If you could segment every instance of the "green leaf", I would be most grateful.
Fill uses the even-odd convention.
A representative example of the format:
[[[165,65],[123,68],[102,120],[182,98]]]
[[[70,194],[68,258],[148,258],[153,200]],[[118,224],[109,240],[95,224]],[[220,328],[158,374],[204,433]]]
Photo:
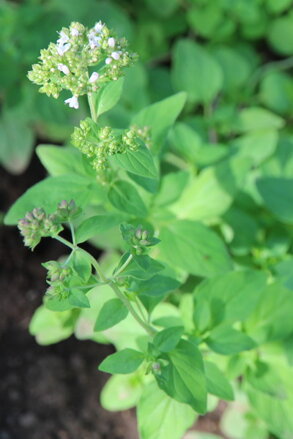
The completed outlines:
[[[215,47],[217,48],[212,52],[221,67],[223,71],[223,89],[226,91],[232,91],[232,92],[236,89],[245,85],[251,73],[251,67],[248,61],[239,51],[226,46]]]
[[[105,303],[100,311],[94,327],[94,331],[103,331],[115,325],[126,318],[128,314],[128,310],[118,297],[113,299],[111,299]]]
[[[267,0],[266,5],[267,9],[268,7],[269,12],[276,13],[280,13],[284,11],[291,6],[291,0]]]
[[[76,240],[77,244],[84,242],[93,237],[103,232],[116,226],[121,223],[125,219],[123,215],[115,214],[103,214],[88,218],[85,220],[77,227],[75,235],[76,235]]]
[[[235,139],[231,142],[233,146],[237,148],[238,156],[242,156],[251,159],[254,165],[258,165],[271,156],[276,149],[278,143],[279,137],[278,132],[274,129],[265,129],[267,130],[253,131],[250,133]]]
[[[119,100],[123,90],[124,78],[121,78],[115,81],[112,81],[93,94],[95,109],[97,117],[106,112],[116,105]]]
[[[267,208],[281,221],[285,223],[293,223],[293,179],[279,178],[268,177],[257,180],[257,188]]]
[[[145,145],[141,145],[137,151],[129,150],[122,154],[117,154],[111,157],[110,161],[111,161],[124,169],[129,172],[136,175],[152,179],[158,179],[158,172],[151,153]]]
[[[281,117],[263,108],[259,107],[251,107],[242,110],[239,115],[238,123],[236,127],[240,132],[244,132],[253,130],[270,129],[279,129],[283,127],[285,122]]]
[[[108,194],[108,198],[112,205],[117,209],[123,212],[133,215],[141,217],[145,217],[147,214],[147,210],[145,205],[137,191],[133,185],[125,181],[118,181],[110,187]]]
[[[142,177],[138,175],[128,172],[128,176],[136,183],[140,186],[144,188],[144,189],[152,194],[154,194],[157,192],[159,185],[159,180],[157,179],[153,179]]]
[[[154,201],[157,206],[165,206],[174,203],[181,195],[184,189],[188,183],[190,175],[187,171],[181,171],[179,172],[170,173],[162,177],[160,189]]]
[[[230,327],[224,326],[220,326],[212,331],[210,336],[205,340],[209,347],[216,352],[223,355],[230,355],[238,353],[243,351],[252,349],[256,347],[256,343],[247,335]]]
[[[293,83],[292,79],[289,75],[282,72],[274,71],[267,73],[262,80],[260,84],[260,99],[263,104],[273,111],[283,114],[287,113],[292,114],[293,87]]]
[[[71,310],[75,307],[75,305],[71,304],[69,300],[69,297],[61,299],[62,298],[56,297],[46,297],[45,295],[44,300],[44,305],[48,310],[60,312]]]
[[[212,101],[221,89],[223,81],[223,73],[217,61],[201,46],[190,39],[180,39],[175,45],[173,52],[173,57],[172,78],[175,89],[180,90],[185,90],[188,94],[188,100],[194,103],[208,103]]]
[[[256,389],[251,386],[246,386],[246,391],[248,395],[250,404],[257,416],[264,420],[267,425],[268,430],[283,439],[291,439],[293,430],[293,421],[292,417],[293,397],[292,374],[292,367],[288,367],[281,355],[276,358],[276,361],[272,361],[270,366],[274,370],[281,376],[282,381],[287,393],[287,399],[282,399],[273,397],[270,395]]]
[[[285,287],[291,290],[293,290],[293,257],[292,257],[278,263],[274,268],[276,272],[277,276],[277,279],[280,280]]]
[[[81,250],[76,250],[72,256],[71,263],[72,267],[76,273],[83,281],[87,282],[89,279],[91,275],[92,270],[91,265],[91,260],[90,256],[83,251]]]
[[[161,367],[160,373],[155,375],[157,381],[160,388],[177,401],[190,405],[195,411],[202,414],[206,412],[207,394],[203,363],[200,352],[194,345],[187,341],[181,340],[175,350],[166,355],[167,365]]]
[[[179,1],[177,0],[163,0],[159,3],[155,0],[146,0],[146,4],[150,9],[152,12],[160,17],[167,17],[171,15],[176,10],[179,5]]]
[[[186,98],[186,94],[181,92],[167,98],[151,105],[141,110],[132,120],[132,124],[142,127],[148,126],[151,130],[151,134],[154,144],[152,148],[155,152],[161,148],[165,140],[165,138],[169,129],[174,123],[184,106]]]
[[[287,394],[286,389],[280,375],[279,375],[277,370],[276,370],[270,365],[261,361],[257,361],[253,369],[248,369],[246,374],[246,378],[251,386],[257,390],[269,395],[275,398],[283,399],[287,399]]]
[[[212,394],[219,397],[220,399],[229,400],[234,400],[234,395],[233,390],[231,385],[221,370],[214,363],[207,361],[204,362],[205,371],[207,382],[207,391]]]
[[[51,213],[55,211],[59,202],[63,200],[69,200],[74,199],[76,205],[82,207],[86,205],[91,195],[91,181],[85,177],[74,175],[64,175],[66,176],[50,177],[38,183],[26,191],[11,207],[5,217],[5,224],[9,225],[13,225],[17,223],[19,219],[23,218],[26,213],[36,207],[41,207],[45,209],[47,213]]]
[[[66,174],[75,174],[88,176],[91,171],[86,168],[81,152],[77,148],[71,147],[60,147],[48,145],[39,145],[36,150],[38,156],[40,160],[43,165],[47,170],[51,176],[58,176]]]
[[[232,270],[232,263],[225,247],[222,241],[215,233],[199,222],[183,221],[175,221],[161,230],[160,237],[161,241],[160,248],[161,254],[164,258],[171,266],[182,269],[192,274],[205,277],[209,277]]]
[[[146,280],[150,278],[160,271],[165,267],[159,262],[152,258],[147,255],[137,255],[139,256],[134,256],[132,260],[119,276],[122,277],[126,277],[130,276],[137,279]],[[124,255],[120,262],[120,264],[124,263],[128,255]]]
[[[153,342],[155,346],[159,351],[164,352],[170,352],[176,347],[180,340],[183,333],[183,327],[179,326],[176,327],[173,327],[167,328],[163,330],[156,334],[153,340]]]
[[[137,290],[139,294],[155,297],[163,295],[168,292],[174,290],[180,286],[180,282],[173,278],[166,276],[157,274],[149,279],[141,281],[136,285]]]
[[[234,271],[207,279],[198,286],[194,292],[195,307],[194,314],[194,322],[196,327],[201,331],[205,331],[217,325],[224,319],[225,323],[233,323],[237,321],[245,321],[254,310],[262,298],[262,295],[266,286],[266,274],[259,271],[247,270],[241,271]],[[203,309],[208,309],[208,315],[204,317]]]
[[[275,19],[272,23],[269,30],[268,37],[270,43],[275,50],[279,53],[283,55],[293,55],[293,14],[291,10],[291,13]]]
[[[126,374],[134,372],[141,364],[144,360],[144,354],[140,352],[133,349],[129,349],[127,348],[113,354],[109,356],[104,360],[102,362],[99,366],[99,370],[109,373],[114,374]]]
[[[203,220],[212,219],[224,213],[232,203],[234,197],[246,178],[250,167],[250,160],[245,157],[238,157],[224,161],[213,167],[206,168],[198,175],[191,180],[178,202],[171,207],[171,211],[175,213],[177,217],[184,219],[190,219]]]
[[[188,125],[178,121],[170,131],[168,139],[178,155],[181,156],[188,161],[195,164],[200,149],[202,144],[202,140],[198,133]]]
[[[22,113],[21,108],[14,108],[2,111],[2,117],[0,121],[0,161],[5,168],[11,173],[16,174],[23,172],[27,166],[32,154],[34,145],[34,133],[30,125],[26,120],[26,115]]]
[[[269,285],[264,291],[261,299],[245,324],[248,334],[260,343],[264,343],[267,341],[282,340],[289,336],[293,333],[293,322],[292,318],[293,308],[293,291],[286,288],[280,283],[276,282],[276,283]]]
[[[43,304],[35,311],[32,318],[30,322],[29,329],[30,334],[35,336],[38,344],[43,345],[48,345],[60,342],[61,341],[70,337],[73,332],[74,328],[75,319],[73,318],[72,311],[59,312],[55,312],[48,310]]]
[[[169,292],[179,287],[180,283],[176,280],[172,278],[166,276],[160,275],[156,275],[146,280],[139,280],[135,279],[130,286],[130,290],[135,292],[139,294],[139,298],[143,304],[146,309],[150,312],[157,306],[157,304],[163,300]]]
[[[120,411],[129,409],[136,406],[138,402],[142,392],[142,384],[140,380],[137,376],[133,375],[115,375],[110,377],[104,386],[101,393],[100,398],[101,404],[104,409],[111,411]]]
[[[188,405],[180,403],[171,398],[158,388],[156,384],[152,382],[145,387],[137,408],[138,426],[141,438],[142,439],[181,439],[185,431],[193,424],[196,414]]]
[[[79,289],[72,288],[70,291],[69,299],[68,299],[70,304],[75,307],[86,308],[90,308],[90,304],[88,299],[85,293]]]

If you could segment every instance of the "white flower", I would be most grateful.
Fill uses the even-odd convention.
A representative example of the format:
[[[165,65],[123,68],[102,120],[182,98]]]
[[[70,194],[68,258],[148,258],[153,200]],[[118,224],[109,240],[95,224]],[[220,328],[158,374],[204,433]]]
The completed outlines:
[[[63,45],[69,41],[69,36],[62,31],[60,32],[59,33],[60,37],[57,41],[58,45]]]
[[[78,36],[80,34],[78,30],[79,29],[73,28],[70,30],[71,35],[74,36]]]
[[[107,64],[107,65],[111,63],[112,62],[112,58],[109,58],[109,57],[105,59],[105,64]]]
[[[113,53],[112,51],[111,57],[116,60],[118,60],[120,57],[120,53],[115,51]]]
[[[100,46],[101,37],[97,37],[93,32],[91,32],[88,34],[89,44],[91,49],[93,49]]]
[[[74,108],[77,109],[79,108],[79,104],[77,96],[72,96],[72,97],[65,100],[65,104],[68,104],[70,108]]]
[[[89,80],[90,83],[92,83],[96,82],[99,78],[100,74],[99,76],[99,73],[95,72],[93,72],[90,77]]]
[[[111,36],[108,40],[108,46],[113,48],[114,46],[115,48],[115,39],[112,37]]]
[[[57,66],[58,70],[62,72],[66,75],[68,75],[70,72],[69,68],[64,64],[60,63]]]
[[[70,49],[71,45],[70,43],[65,43],[67,44],[58,44],[57,47],[57,53],[61,56]]]
[[[95,31],[98,33],[100,33],[102,30],[104,26],[104,24],[100,21],[96,23],[94,27]]]

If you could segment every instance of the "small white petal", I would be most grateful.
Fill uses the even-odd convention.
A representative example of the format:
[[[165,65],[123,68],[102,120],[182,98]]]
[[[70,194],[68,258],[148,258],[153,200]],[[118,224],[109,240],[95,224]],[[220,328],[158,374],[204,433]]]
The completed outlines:
[[[72,28],[70,32],[72,36],[78,36],[80,34],[78,30],[79,29],[73,28]]]
[[[99,78],[100,74],[99,76],[99,73],[95,72],[93,72],[90,77],[89,80],[90,83],[92,83],[96,82]]]
[[[68,75],[70,72],[69,68],[64,64],[61,64],[61,63],[57,65],[58,70],[62,72],[66,75]]]
[[[61,56],[70,49],[71,45],[70,43],[65,43],[67,44],[61,44],[57,45],[57,51],[60,56]]]
[[[108,46],[111,47],[115,47],[115,39],[112,37],[111,36],[108,40]]]
[[[117,60],[121,57],[120,56],[119,52],[112,52],[111,57],[116,60]]]
[[[94,27],[95,31],[98,33],[100,33],[102,30],[104,26],[104,24],[100,21],[96,23]]]
[[[69,36],[67,35],[62,31],[59,33],[60,37],[57,41],[58,44],[61,45],[66,44],[64,43],[68,42],[69,38]]]
[[[90,32],[88,35],[90,48],[93,49],[97,47],[101,47],[100,46],[101,37],[97,37],[93,32]]]
[[[77,109],[79,108],[79,104],[77,96],[72,96],[72,97],[65,100],[65,104],[68,104],[70,108],[74,108]]]
[[[105,59],[105,64],[107,64],[107,65],[111,63],[112,62],[112,58],[109,58],[109,57]]]

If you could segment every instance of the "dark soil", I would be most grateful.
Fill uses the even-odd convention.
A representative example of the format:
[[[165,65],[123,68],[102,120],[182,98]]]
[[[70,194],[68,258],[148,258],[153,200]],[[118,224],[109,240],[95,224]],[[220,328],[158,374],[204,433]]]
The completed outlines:
[[[41,266],[41,262],[60,257],[64,247],[51,240],[44,240],[33,253],[23,246],[22,240],[16,228],[0,226],[0,305],[1,309],[0,334],[0,439],[137,439],[135,415],[133,411],[110,413],[104,410],[99,403],[99,393],[106,379],[106,375],[97,371],[97,366],[102,359],[113,351],[111,346],[100,345],[89,341],[80,342],[72,337],[56,345],[45,347],[39,346],[28,332],[28,324],[35,309],[41,304],[43,293],[46,288],[45,279],[45,271]],[[0,169],[0,211],[5,212],[12,203],[30,186],[45,176],[44,172],[34,157],[28,170],[20,176],[13,176]],[[222,411],[220,406],[216,412],[200,419],[197,429],[219,434],[219,416]]]

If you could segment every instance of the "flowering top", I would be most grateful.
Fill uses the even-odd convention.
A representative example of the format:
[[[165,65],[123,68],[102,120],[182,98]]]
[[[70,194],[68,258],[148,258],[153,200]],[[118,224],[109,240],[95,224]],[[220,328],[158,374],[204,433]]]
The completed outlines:
[[[77,148],[90,159],[91,164],[96,171],[101,171],[107,168],[108,157],[117,154],[121,154],[130,150],[134,151],[138,150],[141,142],[144,141],[147,136],[147,131],[134,126],[121,132],[118,132],[108,126],[102,127],[101,128],[94,122],[88,118],[83,121],[81,121],[80,126],[75,128],[71,138],[73,145]]]
[[[69,28],[63,28],[59,33],[59,37],[56,43],[50,43],[47,49],[41,50],[40,63],[32,65],[32,69],[28,74],[28,78],[35,83],[41,86],[40,92],[50,95],[57,99],[62,90],[68,90],[72,92],[72,97],[64,101],[72,108],[79,108],[78,97],[85,94],[92,93],[112,80],[116,80],[123,75],[123,68],[128,66],[135,60],[136,55],[127,51],[127,40],[115,38],[105,24],[98,22],[93,28],[89,29],[77,22],[72,22]]]
[[[35,208],[30,212],[27,213],[24,218],[20,219],[18,222],[18,227],[24,239],[24,244],[33,250],[41,240],[42,237],[52,237],[58,235],[63,230],[62,223],[69,221],[80,213],[80,209],[75,204],[73,200],[69,202],[63,199],[58,205],[54,213],[50,214],[46,213],[43,208]]]

